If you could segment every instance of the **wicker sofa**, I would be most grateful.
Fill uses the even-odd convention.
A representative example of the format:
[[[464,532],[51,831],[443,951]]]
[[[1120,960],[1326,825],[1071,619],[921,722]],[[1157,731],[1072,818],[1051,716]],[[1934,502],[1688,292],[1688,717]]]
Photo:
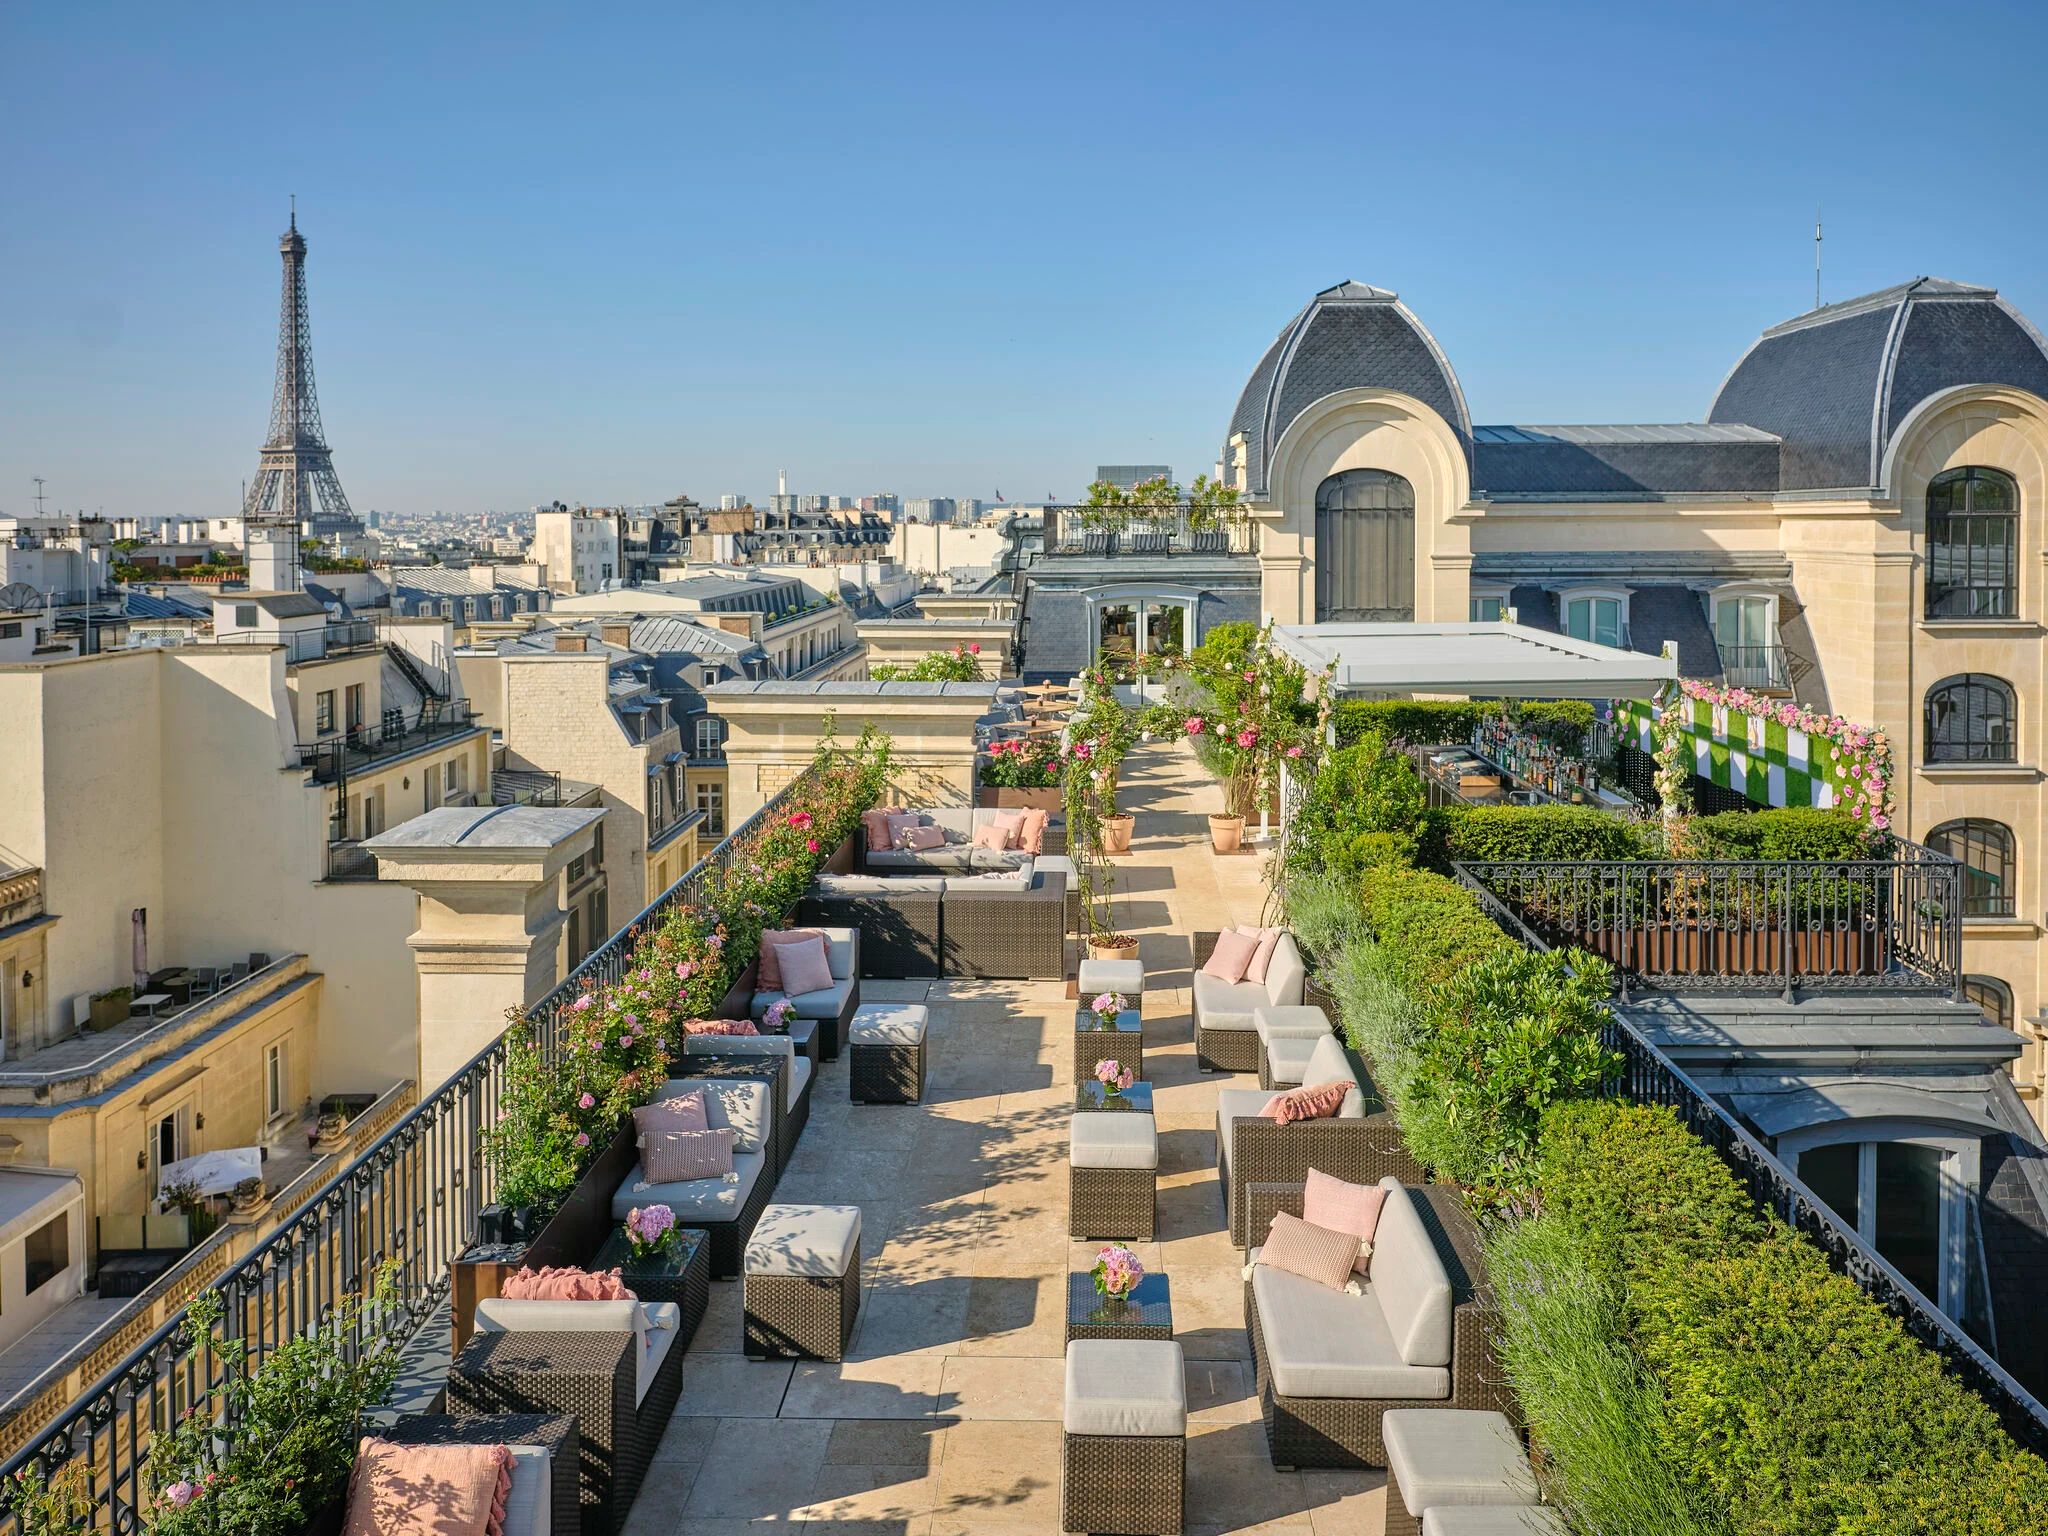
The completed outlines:
[[[372,1431],[379,1439],[405,1446],[505,1444],[513,1454],[512,1479],[504,1513],[504,1536],[580,1536],[582,1529],[580,1487],[580,1434],[573,1414],[518,1413],[485,1415],[407,1414]]]
[[[684,1069],[702,1075],[719,1063],[717,1070],[760,1070],[776,1092],[776,1171],[786,1168],[808,1119],[816,1073],[808,1056],[788,1037],[770,1034],[751,1036],[694,1035],[683,1038]]]
[[[478,1303],[475,1332],[451,1364],[446,1395],[455,1414],[574,1414],[578,1426],[582,1525],[593,1536],[609,1536],[621,1530],[679,1398],[684,1356],[677,1307],[665,1303],[532,1301],[495,1298]]]
[[[1257,1264],[1255,1249],[1244,1291],[1246,1326],[1252,1345],[1257,1389],[1272,1462],[1277,1468],[1386,1466],[1381,1418],[1389,1409],[1435,1407],[1514,1412],[1512,1396],[1494,1352],[1500,1321],[1482,1266],[1477,1233],[1451,1187],[1411,1187],[1389,1177],[1368,1279],[1357,1296]],[[1273,1210],[1301,1211],[1301,1186],[1259,1186],[1257,1206],[1268,1222]]]
[[[880,875],[917,874],[961,875],[1017,868],[1032,856],[1020,850],[975,849],[972,845],[973,834],[1005,812],[994,808],[960,806],[929,809],[906,808],[906,814],[916,815],[919,826],[939,828],[946,842],[939,848],[869,850],[863,837],[855,837],[860,872]],[[1063,854],[1067,848],[1063,818],[1053,817],[1045,829],[1038,854]]]
[[[1029,860],[1006,879],[973,875],[884,877],[873,875],[819,876],[800,907],[806,922],[837,924],[861,935],[860,962],[869,977],[952,976],[1023,979],[1064,977],[1066,969],[1070,875],[1058,867],[1045,871]],[[766,1008],[759,999],[777,994],[757,994],[756,1016]]]
[[[860,1001],[861,953],[861,931],[855,926],[825,926],[828,960],[832,979],[832,986],[792,996],[778,990],[756,990],[751,997],[750,1014],[755,1021],[761,1020],[775,1003],[788,999],[797,1018],[818,1023],[818,1049],[824,1060],[835,1060],[844,1041],[851,1018]]]
[[[669,1204],[681,1226],[705,1230],[711,1245],[711,1271],[714,1278],[731,1278],[739,1275],[744,1247],[773,1192],[777,1177],[776,1150],[777,1123],[774,1083],[756,1067],[749,1071],[724,1062],[704,1061],[702,1073],[670,1080],[656,1097],[665,1097],[694,1088],[704,1088],[708,1120],[714,1128],[729,1125],[742,1134],[734,1158],[735,1181],[713,1178],[660,1184],[648,1182],[637,1158],[612,1197],[611,1216],[622,1222],[634,1207],[655,1203]],[[771,1067],[781,1063],[769,1057]]]
[[[1353,1085],[1335,1117],[1280,1124],[1261,1113],[1282,1090],[1227,1088],[1218,1090],[1216,1115],[1217,1167],[1232,1244],[1244,1248],[1264,1234],[1265,1223],[1252,1223],[1247,1212],[1246,1187],[1257,1184],[1299,1184],[1311,1168],[1354,1182],[1373,1183],[1388,1177],[1419,1184],[1427,1177],[1408,1150],[1392,1113],[1385,1108],[1362,1061],[1333,1035],[1317,1042],[1302,1081],[1309,1086],[1348,1079]]]
[[[1194,934],[1192,995],[1198,1062],[1204,1071],[1257,1072],[1259,1064],[1259,1039],[1252,1014],[1258,1006],[1302,1004],[1306,970],[1293,936],[1283,933],[1278,940],[1262,982],[1228,982],[1201,969],[1213,953],[1219,935],[1215,932],[1199,931]]]

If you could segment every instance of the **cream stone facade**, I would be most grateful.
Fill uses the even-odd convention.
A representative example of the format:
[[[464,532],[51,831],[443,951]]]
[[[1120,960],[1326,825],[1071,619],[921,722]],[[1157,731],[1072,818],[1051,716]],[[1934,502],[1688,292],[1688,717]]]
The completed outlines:
[[[1316,296],[1262,358],[1233,417],[1220,468],[1244,494],[1257,535],[1264,612],[1284,624],[1357,617],[1449,621],[1499,617],[1650,651],[1676,642],[1683,673],[1789,696],[1884,731],[1895,745],[1898,830],[1963,857],[1975,868],[1963,955],[1973,997],[2026,1041],[2015,1079],[2043,1115],[2043,924],[2048,917],[2048,490],[2048,349],[2035,329],[1990,290],[1925,279],[1792,320],[1764,334],[1727,378],[1702,424],[1638,427],[1473,427],[1451,366],[1425,328],[1390,292],[1347,283]]]
[[[971,804],[974,795],[975,723],[994,706],[995,683],[801,682],[726,683],[708,691],[712,704],[728,723],[728,828],[736,827],[810,764],[827,723],[841,742],[850,741],[870,722],[890,737],[893,782],[907,804],[927,806]]]
[[[1009,619],[924,617],[863,620],[856,625],[869,673],[879,664],[908,668],[928,656],[969,652],[982,678],[992,679],[1004,676],[1016,641],[1016,623]]]

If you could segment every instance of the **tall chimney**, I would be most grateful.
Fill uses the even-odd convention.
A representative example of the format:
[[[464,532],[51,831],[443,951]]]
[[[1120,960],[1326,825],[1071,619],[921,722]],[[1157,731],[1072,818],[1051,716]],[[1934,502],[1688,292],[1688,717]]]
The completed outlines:
[[[557,630],[554,635],[554,649],[556,653],[586,653],[588,636],[580,630]]]

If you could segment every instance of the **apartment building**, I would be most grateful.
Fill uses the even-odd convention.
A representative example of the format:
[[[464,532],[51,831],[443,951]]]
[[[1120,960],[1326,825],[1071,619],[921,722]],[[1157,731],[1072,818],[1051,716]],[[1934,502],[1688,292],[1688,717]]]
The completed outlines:
[[[622,514],[608,509],[566,508],[559,505],[535,509],[535,530],[527,557],[546,568],[548,588],[557,593],[588,593],[603,591],[608,585],[625,580],[625,523]]]
[[[1524,625],[1651,652],[1674,642],[1683,673],[1798,701],[1876,727],[1894,743],[1899,831],[1968,865],[1963,956],[1972,996],[2029,1043],[2016,1074],[2024,1092],[2040,1093],[2048,894],[2048,687],[2041,663],[2048,626],[2048,350],[2038,329],[1990,288],[1926,278],[1790,318],[1748,343],[1731,336],[1732,369],[1694,424],[1475,426],[1451,363],[1422,322],[1391,292],[1349,282],[1319,293],[1285,326],[1249,378],[1230,420],[1220,472],[1245,495],[1256,536],[1261,611],[1283,623],[1385,619],[1448,621],[1514,616]]]
[[[863,661],[853,616],[838,594],[838,578],[831,570],[791,573],[740,567],[693,568],[690,575],[628,589],[556,599],[553,612],[564,619],[587,616],[615,617],[688,616],[727,629],[761,645],[781,677],[850,677],[860,675]]]

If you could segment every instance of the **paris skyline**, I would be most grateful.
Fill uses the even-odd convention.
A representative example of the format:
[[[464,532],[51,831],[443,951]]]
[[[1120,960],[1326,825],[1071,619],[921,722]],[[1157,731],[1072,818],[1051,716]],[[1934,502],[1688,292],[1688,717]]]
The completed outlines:
[[[1826,219],[1825,295],[1837,299],[1929,272],[1997,287],[2025,312],[2048,312],[2042,210],[2013,194],[2040,150],[2004,133],[1959,156],[1950,141],[1976,117],[1967,97],[1947,103],[1943,134],[1901,130],[1896,31],[1873,6],[1863,32],[1759,10],[1755,26],[1693,37],[1682,21],[1590,5],[1553,19],[1484,5],[1456,20],[1376,23],[1373,50],[1411,63],[1304,93],[1295,79],[1317,12],[1196,10],[1165,38],[1140,15],[988,16],[806,12],[800,28],[743,16],[636,16],[555,29],[511,18],[487,37],[455,17],[434,17],[388,47],[396,10],[349,20],[254,11],[108,29],[90,9],[0,19],[0,85],[17,106],[0,243],[0,352],[0,512],[29,512],[37,474],[58,506],[144,515],[231,511],[264,433],[275,344],[277,238],[298,193],[327,436],[358,507],[466,512],[563,496],[596,504],[769,488],[779,467],[797,491],[1034,498],[1079,492],[1097,462],[1169,462],[1184,479],[1212,465],[1238,383],[1281,325],[1318,289],[1348,277],[1398,290],[1445,344],[1481,421],[1689,419],[1753,334],[1811,303],[1814,205]],[[1914,68],[1964,67],[1992,101],[2045,30],[2034,11],[1979,7],[2011,45],[1985,56],[1962,27],[1925,40]],[[248,79],[281,47],[326,61],[298,83],[290,132],[254,133]],[[1997,218],[1903,218],[1898,191],[1915,187]],[[1687,93],[1739,64],[1750,87],[1739,104]],[[1454,59],[1469,24],[1517,41]]]

